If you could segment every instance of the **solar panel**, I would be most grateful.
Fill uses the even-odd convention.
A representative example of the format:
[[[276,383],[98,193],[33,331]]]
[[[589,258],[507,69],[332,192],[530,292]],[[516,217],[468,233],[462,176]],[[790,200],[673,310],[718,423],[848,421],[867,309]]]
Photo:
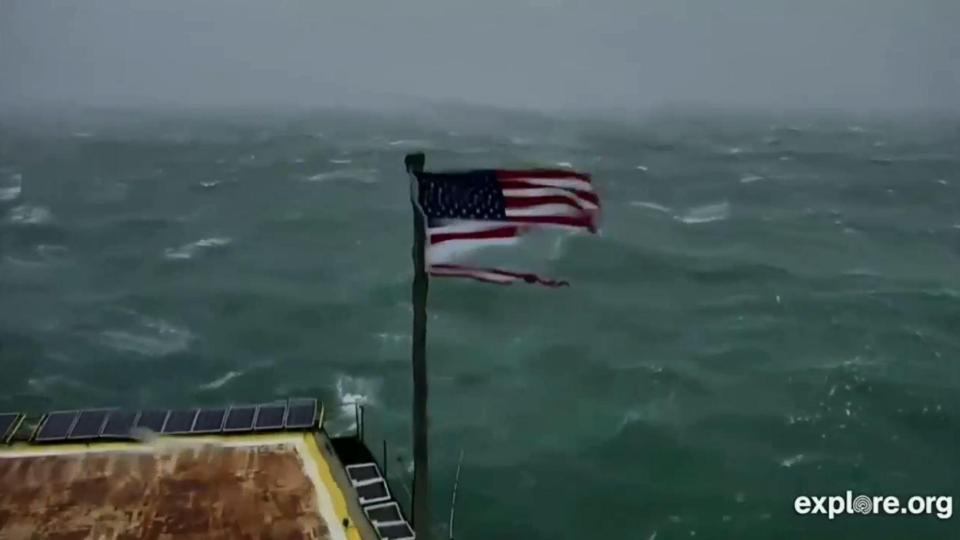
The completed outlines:
[[[364,507],[364,511],[369,519],[375,523],[388,523],[392,522],[403,521],[403,517],[398,505],[394,502],[391,502]]]
[[[66,439],[78,416],[77,411],[61,411],[49,413],[45,418],[34,440],[38,442],[49,442],[62,441]]]
[[[200,410],[191,433],[219,433],[222,429],[226,413],[226,408],[216,408],[214,409],[204,409]]]
[[[163,433],[168,434],[179,434],[190,433],[192,429],[198,413],[198,409],[191,409],[187,410],[177,410],[171,411],[167,420],[163,428]]]
[[[5,443],[12,437],[13,433],[18,427],[21,416],[19,413],[5,413],[0,415],[0,443]]]
[[[129,438],[131,430],[135,424],[139,416],[137,412],[130,411],[114,410],[109,415],[101,433],[101,437],[106,438]]]
[[[378,535],[384,540],[411,540],[415,538],[414,533],[409,525],[405,522],[398,522],[400,523],[381,524],[376,527]]]
[[[256,410],[255,406],[244,406],[240,407],[234,407],[229,410],[223,430],[224,432],[251,431],[253,427],[254,418]]]
[[[69,440],[74,440],[93,439],[99,437],[103,428],[108,415],[112,411],[108,410],[83,410],[80,414],[69,436]]]
[[[141,412],[136,424],[136,428],[148,429],[156,433],[162,432],[165,422],[167,419],[169,412],[168,410],[147,410]]]
[[[309,399],[311,400],[301,400],[291,401],[288,408],[288,412],[285,424],[286,429],[308,429],[316,426],[317,418],[317,400]]]
[[[277,430],[283,428],[286,414],[286,404],[278,405],[262,405],[258,407],[256,416],[255,431]]]
[[[377,479],[360,485],[356,488],[359,495],[359,502],[363,505],[388,501],[390,496],[385,480],[381,479]]]
[[[375,463],[366,463],[362,464],[349,465],[346,468],[347,473],[354,485],[360,484],[381,478],[381,475],[377,466]]]

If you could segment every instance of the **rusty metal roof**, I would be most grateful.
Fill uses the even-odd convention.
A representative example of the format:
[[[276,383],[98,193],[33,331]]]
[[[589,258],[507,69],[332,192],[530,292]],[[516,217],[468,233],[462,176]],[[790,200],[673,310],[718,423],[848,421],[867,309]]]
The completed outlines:
[[[153,450],[97,451],[42,455],[24,454],[0,455],[0,540],[29,539],[68,540],[93,538],[107,540],[147,539],[151,540],[182,539],[210,540],[297,539],[325,540],[332,537],[319,510],[315,487],[294,448],[280,444],[229,446],[206,444]]]

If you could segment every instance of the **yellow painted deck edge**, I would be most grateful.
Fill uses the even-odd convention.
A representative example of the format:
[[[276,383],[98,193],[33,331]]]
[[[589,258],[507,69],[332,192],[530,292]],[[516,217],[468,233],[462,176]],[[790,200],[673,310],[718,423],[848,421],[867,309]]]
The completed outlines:
[[[41,444],[22,442],[16,442],[10,445],[0,447],[0,458],[5,454],[32,455],[45,455],[84,452],[95,452],[121,450],[142,451],[149,451],[154,446],[150,442],[128,441],[105,442],[100,440],[87,443]],[[274,443],[290,442],[299,440],[298,433],[292,432],[198,436],[183,437],[175,436],[161,436],[157,438],[160,445],[169,444],[173,446],[179,445],[188,446],[195,443],[222,443],[226,445],[235,444]]]
[[[344,519],[348,519],[349,526],[346,531],[348,540],[363,540],[356,525],[350,517],[345,496],[331,473],[329,464],[322,454],[314,434],[307,432],[304,436],[304,441],[310,456],[316,464],[321,479],[327,491],[333,500],[334,508],[336,514],[342,525]]]

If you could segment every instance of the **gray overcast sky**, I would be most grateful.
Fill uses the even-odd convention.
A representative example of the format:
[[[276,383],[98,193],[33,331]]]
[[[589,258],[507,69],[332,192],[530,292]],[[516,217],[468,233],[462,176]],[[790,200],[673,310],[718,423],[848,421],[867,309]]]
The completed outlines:
[[[374,103],[388,95],[541,108],[641,108],[679,102],[768,107],[960,108],[960,0],[113,0],[0,0],[0,100],[10,103],[33,99],[100,104],[294,105],[302,106]]]

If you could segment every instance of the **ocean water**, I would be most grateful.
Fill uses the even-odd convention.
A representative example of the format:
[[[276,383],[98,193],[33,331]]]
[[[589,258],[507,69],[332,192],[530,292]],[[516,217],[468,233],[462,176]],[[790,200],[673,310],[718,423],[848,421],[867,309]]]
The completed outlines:
[[[465,452],[455,525],[457,538],[587,539],[767,538],[960,538],[960,517],[796,516],[792,504],[797,495],[960,495],[960,119],[860,118],[837,115],[659,114],[615,121],[448,109],[405,113],[215,114],[103,112],[64,116],[6,115],[0,121],[0,409],[43,410],[102,405],[163,406],[258,401],[293,395],[320,397],[334,432],[351,431],[355,402],[366,405],[366,438],[373,448],[389,442],[389,474],[402,501],[410,478],[410,211],[401,159],[408,150],[427,151],[427,167],[570,166],[591,172],[604,203],[601,235],[540,238],[516,260],[572,282],[571,288],[502,287],[455,280],[431,281],[428,327],[434,519],[444,536],[458,454]]]

